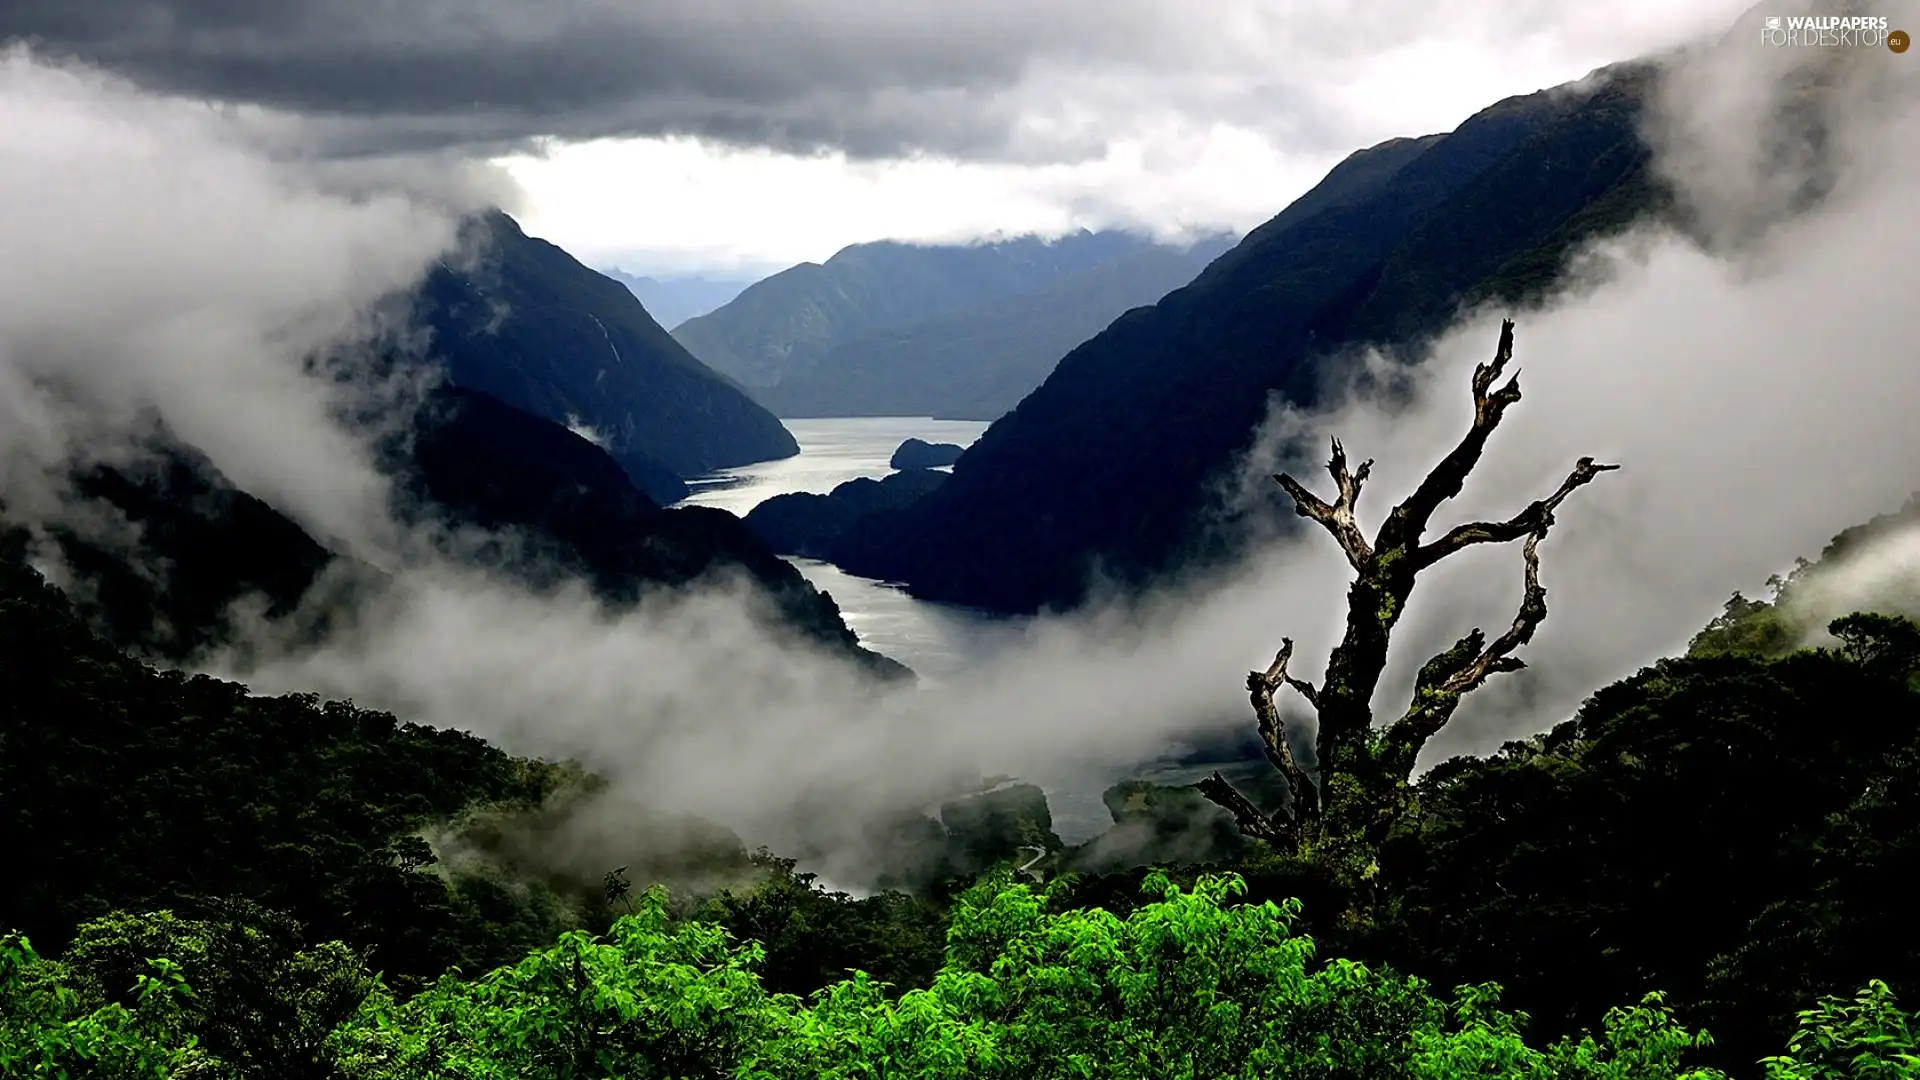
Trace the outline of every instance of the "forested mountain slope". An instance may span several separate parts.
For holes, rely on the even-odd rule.
[[[428,357],[444,363],[454,385],[485,392],[515,407],[560,424],[591,430],[655,501],[670,502],[686,494],[676,480],[722,468],[793,455],[798,446],[772,414],[686,352],[649,314],[625,286],[588,268],[551,243],[526,236],[507,215],[495,212],[468,221],[463,239],[471,260],[450,260],[433,270],[419,289],[414,312],[419,323],[432,331]]]
[[[1305,406],[1315,401],[1325,363],[1366,342],[1411,348],[1475,298],[1529,296],[1551,280],[1571,247],[1660,205],[1638,123],[1655,71],[1636,63],[1617,66],[1584,84],[1502,101],[1445,135],[1391,141],[1353,155],[1317,186],[1216,261],[1194,283],[1120,319],[1061,360],[1047,380],[968,449],[949,484],[900,514],[870,518],[842,548],[843,566],[862,575],[905,582],[916,595],[1014,611],[1075,603],[1094,568],[1124,583],[1144,581],[1188,562],[1225,555],[1231,536],[1212,501],[1216,480],[1246,448],[1274,393]]]

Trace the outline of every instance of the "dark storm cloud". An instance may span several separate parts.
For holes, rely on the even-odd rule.
[[[788,150],[841,149],[860,156],[927,150],[1001,157],[1084,153],[1098,146],[1072,133],[1023,148],[1015,90],[1042,56],[1078,61],[1193,62],[1164,6],[1144,0],[986,0],[965,4],[912,0],[819,2],[682,0],[561,0],[533,5],[490,0],[122,0],[11,0],[0,7],[0,38],[24,38],[46,54],[69,55],[113,69],[155,90],[272,108],[318,121],[333,153],[445,147],[518,148],[540,137],[688,134]]]
[[[1493,5],[1477,0],[1056,0],[268,0],[7,0],[0,4],[0,40],[26,40],[41,55],[79,58],[168,93],[250,106],[301,120],[300,151],[334,156],[453,151],[471,155],[530,149],[544,139],[684,135],[786,151],[840,151],[866,159],[920,153],[1025,163],[1080,160],[1099,155],[1110,142],[1171,117],[1201,128],[1220,121],[1260,131],[1305,154],[1352,149],[1340,95],[1368,60],[1400,46],[1445,38],[1467,42],[1594,43],[1593,30],[1558,2]]]

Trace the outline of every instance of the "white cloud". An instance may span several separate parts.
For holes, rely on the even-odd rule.
[[[6,498],[16,505],[45,496],[75,455],[112,456],[142,409],[157,410],[178,436],[207,453],[242,487],[295,510],[315,533],[368,545],[377,539],[365,529],[381,518],[385,489],[358,442],[331,422],[337,396],[303,371],[303,361],[339,341],[364,339],[375,328],[376,301],[410,284],[453,239],[451,219],[440,209],[388,192],[353,199],[331,193],[299,172],[272,163],[221,113],[194,104],[149,97],[98,73],[47,64],[18,48],[0,51],[0,387],[0,450],[5,453]]]
[[[263,690],[309,690],[399,709],[407,718],[474,730],[519,753],[575,753],[649,800],[715,815],[758,842],[822,833],[850,860],[864,811],[923,800],[967,768],[1050,781],[1144,756],[1185,728],[1248,724],[1242,678],[1290,634],[1308,674],[1337,634],[1346,573],[1330,542],[1320,537],[1264,553],[1225,580],[1038,626],[970,676],[931,690],[875,693],[817,655],[765,632],[726,587],[655,600],[638,614],[616,619],[576,592],[542,595],[433,563],[404,570],[386,608],[316,652],[268,658],[233,671]],[[1732,265],[1663,236],[1614,252],[1611,281],[1523,319],[1518,342],[1528,399],[1514,410],[1458,511],[1504,514],[1556,483],[1576,455],[1591,453],[1627,466],[1576,496],[1543,551],[1551,615],[1526,657],[1535,668],[1475,695],[1444,748],[1479,746],[1554,723],[1591,687],[1684,642],[1732,588],[1750,586],[1843,525],[1900,502],[1920,454],[1910,336],[1897,320],[1919,283],[1915,248],[1895,235],[1920,209],[1920,141],[1908,67],[1883,108],[1841,142],[1846,180],[1820,215],[1780,226]],[[5,498],[20,490],[16,462],[114,425],[132,405],[152,405],[228,472],[303,519],[348,536],[382,531],[361,446],[329,421],[326,393],[293,373],[302,350],[364,328],[369,305],[422,268],[448,238],[443,219],[405,199],[341,200],[229,139],[214,119],[15,54],[0,72],[0,248],[27,257],[0,263],[0,432],[8,452]],[[1441,342],[1413,408],[1389,414],[1362,405],[1323,419],[1356,454],[1379,459],[1368,512],[1388,506],[1464,424],[1464,370],[1491,346],[1490,324],[1475,319]],[[1403,690],[1412,664],[1475,621],[1500,626],[1520,588],[1515,555],[1508,549],[1474,552],[1415,593],[1391,687]],[[995,193],[966,187],[972,170],[926,164],[942,226],[973,219],[941,204]],[[91,394],[80,417],[26,391],[65,378]],[[825,785],[846,817],[801,817],[794,808]],[[886,206],[887,166],[868,166],[867,196]],[[1750,186],[1698,190],[1703,200],[1739,200]],[[785,194],[773,186],[731,190],[771,204]],[[1115,185],[1146,207],[1152,187]],[[1225,180],[1194,181],[1196,192],[1226,190]]]
[[[1285,6],[1246,0],[1208,8],[1203,37],[1173,35],[1160,50],[1136,43],[1136,54],[1035,60],[1014,87],[1000,91],[1031,137],[1052,143],[1074,131],[1095,150],[1083,159],[1029,164],[929,158],[850,162],[841,154],[812,157],[729,149],[691,139],[617,139],[551,145],[545,155],[515,155],[500,162],[526,190],[526,226],[594,263],[691,270],[819,262],[846,244],[883,238],[949,240],[990,234],[1125,225],[1166,233],[1185,227],[1252,228],[1306,190],[1347,152],[1393,137],[1445,131],[1496,100],[1580,78],[1597,67],[1723,30],[1746,4],[1739,0],[1678,5],[1644,0],[1602,6],[1443,4],[1392,4],[1359,9],[1335,2]]]

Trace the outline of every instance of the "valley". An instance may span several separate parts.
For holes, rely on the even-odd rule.
[[[1920,280],[1920,80],[1903,15],[1821,0],[1857,34],[1776,41],[1777,5],[1736,0],[1575,12],[1465,7],[1380,14],[1231,0],[1203,21],[1169,0],[1124,5],[564,4],[532,21],[491,0],[105,3],[0,5],[0,853],[0,1080],[1269,1080],[1880,1080],[1920,1063],[1920,937],[1907,900],[1920,834],[1920,382],[1902,312]]]

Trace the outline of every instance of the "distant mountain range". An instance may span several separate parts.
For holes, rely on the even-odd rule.
[[[773,414],[686,352],[652,317],[625,286],[586,267],[555,245],[526,236],[509,216],[494,212],[469,220],[464,249],[480,253],[470,266],[448,261],[430,273],[419,289],[415,318],[432,332],[431,357],[444,363],[452,382],[581,432],[602,443],[648,496],[664,504],[685,496],[684,478],[797,453],[797,444]]]
[[[993,415],[1037,384],[1060,354],[1131,306],[1150,302],[1196,274],[1210,252],[1166,248],[1131,232],[1082,232],[1055,239],[1032,236],[976,244],[932,245],[887,241],[849,246],[821,264],[803,263],[752,285],[724,307],[678,326],[673,334],[692,354],[787,415]]]
[[[614,267],[599,271],[626,286],[661,326],[671,329],[692,318],[709,313],[731,301],[753,282],[748,279],[733,280],[711,279],[701,275],[635,276]]]
[[[1060,358],[1132,308],[1150,304],[1194,279],[1208,263],[1232,247],[1231,236],[1216,236],[1185,247],[1148,245],[1057,276],[1036,288],[914,322],[873,327],[833,344],[804,368],[769,387],[753,389],[754,396],[783,417],[850,416],[931,416],[939,418],[993,420],[1009,411],[1046,378]]]
[[[1147,308],[1131,311],[1063,357],[1041,385],[967,450],[947,483],[903,510],[866,516],[835,543],[836,559],[852,573],[905,583],[915,595],[1013,611],[1078,603],[1094,569],[1119,582],[1143,583],[1173,568],[1232,555],[1232,531],[1209,492],[1247,447],[1273,396],[1311,406],[1331,358],[1365,342],[1410,352],[1473,301],[1535,297],[1557,280],[1567,254],[1589,238],[1619,229],[1664,202],[1640,134],[1642,109],[1657,72],[1650,64],[1626,64],[1577,84],[1499,102],[1447,134],[1392,140],[1350,156],[1314,188],[1210,265],[1196,280]]]

